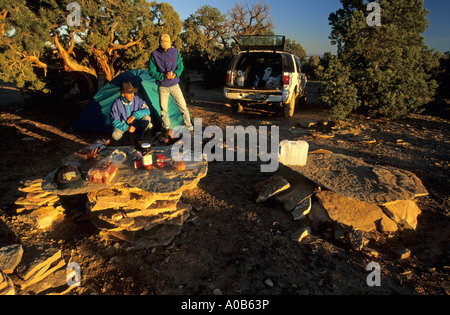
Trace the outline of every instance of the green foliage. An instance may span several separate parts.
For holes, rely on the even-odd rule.
[[[319,56],[317,55],[312,55],[314,56],[310,56],[307,60],[302,63],[302,70],[306,75],[308,79],[312,80],[316,80],[317,76],[316,72],[323,69],[323,68],[324,67],[320,68],[321,60]]]
[[[448,100],[450,100],[450,52],[446,52],[443,56],[440,56],[440,64],[439,71],[436,72],[435,77],[439,85],[437,89],[435,99],[440,103],[444,103]]]
[[[304,61],[306,57],[306,53],[304,49],[300,43],[298,43],[294,40],[286,39],[285,47],[285,51],[289,52],[289,53],[293,54],[299,58],[299,60],[303,62]]]
[[[350,95],[357,89],[358,106],[370,115],[380,114],[384,116],[396,118],[419,112],[424,104],[428,103],[434,94],[437,84],[431,77],[433,70],[437,65],[437,58],[435,53],[424,45],[424,39],[421,35],[428,27],[427,15],[429,11],[424,10],[422,0],[397,1],[393,0],[379,0],[382,12],[382,25],[378,27],[368,26],[366,22],[366,3],[361,0],[341,0],[343,8],[334,13],[330,14],[329,20],[332,27],[330,39],[338,45],[338,58],[342,65],[350,69],[350,73],[328,73],[327,76],[335,79],[343,75],[343,81],[349,80]],[[334,112],[348,112],[348,108],[357,109],[353,105],[346,106],[342,102],[328,103]],[[340,110],[334,108],[340,106],[346,107]],[[331,94],[326,96],[332,99]],[[330,67],[329,72],[335,68]]]
[[[146,70],[151,52],[158,47],[160,34],[167,33],[171,36],[174,46],[180,49],[183,59],[188,66],[202,72],[209,86],[222,86],[227,68],[237,50],[231,36],[242,34],[272,34],[274,26],[271,20],[269,5],[259,2],[252,5],[236,4],[228,14],[223,14],[216,8],[206,5],[200,8],[185,21],[181,21],[178,14],[169,3],[143,0],[77,0],[81,10],[81,25],[69,27],[67,21],[68,14],[67,4],[73,0],[0,0],[0,79],[15,83],[24,91],[42,92],[47,93],[51,91],[57,99],[69,90],[75,84],[89,91],[84,95],[93,95],[96,91],[98,75],[104,74],[107,81],[124,71],[141,68]],[[303,48],[297,42],[288,40],[287,49],[302,59],[305,55]]]
[[[182,51],[183,58],[187,66],[192,69],[195,69],[201,72],[208,88],[213,88],[222,85],[225,77],[228,65],[232,55],[232,51],[230,44],[229,22],[226,15],[222,14],[219,9],[204,5],[198,9],[195,13],[190,15],[184,22],[183,27],[184,31],[180,36],[183,42]]]
[[[0,10],[6,14],[1,17],[0,23],[1,27],[0,34],[0,79],[7,82],[15,82],[20,89],[44,90],[45,84],[34,71],[32,58],[40,58],[45,47],[45,41],[46,37],[45,30],[48,26],[48,23],[41,21],[31,9],[27,7],[24,0],[14,2],[2,0],[0,2]],[[31,0],[30,4],[35,4]]]
[[[184,22],[183,27],[185,31],[181,35],[183,43],[183,51],[190,60],[199,60],[202,64],[205,61],[213,61],[220,57],[229,47],[228,41],[229,37],[228,26],[228,22],[225,15],[221,14],[219,10],[208,5],[205,5],[198,9],[195,13],[190,15]]]
[[[70,12],[66,8],[70,0],[24,0],[12,1],[0,0],[0,79],[16,83],[23,91],[39,91],[48,92],[46,85],[48,81],[47,74],[63,71],[81,73],[78,77],[86,79],[92,94],[96,83],[91,80],[104,72],[108,81],[121,72],[138,68],[147,68],[150,52],[158,47],[158,38],[163,33],[168,33],[172,38],[175,46],[181,47],[181,41],[177,36],[181,30],[182,24],[178,15],[168,3],[149,2],[145,0],[129,0],[123,1],[107,0],[103,1],[81,0],[75,1],[80,5],[81,25],[68,27],[67,18]]]
[[[232,36],[246,34],[272,34],[273,25],[270,16],[270,6],[259,2],[251,6],[241,4],[236,4],[230,11],[228,15],[222,14],[219,9],[206,5],[203,6],[185,20],[183,26],[184,31],[180,36],[182,39],[183,44],[181,52],[184,60],[187,66],[192,69],[196,69],[201,72],[208,88],[212,88],[223,86],[229,64],[237,51],[237,47],[232,39]],[[288,47],[301,57],[305,55],[304,51],[300,44],[293,41],[287,40]]]
[[[331,108],[329,114],[331,119],[338,120],[343,120],[354,110],[360,106],[360,100],[358,99],[357,90],[354,86],[350,78],[351,70],[349,66],[343,64],[339,58],[331,56],[328,67],[322,75],[322,79],[324,80],[323,89],[322,103]]]
[[[229,54],[225,54],[213,61],[205,63],[206,68],[203,71],[203,78],[205,81],[205,88],[213,88],[222,87],[224,84],[224,82],[228,68],[233,56]]]

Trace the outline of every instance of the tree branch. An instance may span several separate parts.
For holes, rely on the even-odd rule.
[[[36,55],[32,55],[34,56],[25,56],[24,58],[30,61],[37,67],[42,68],[46,70],[48,67],[48,65],[39,60]]]
[[[104,52],[93,47],[93,49],[92,47],[94,57],[101,68],[105,74],[106,80],[110,82],[113,78],[113,72],[111,68],[108,63],[108,58]]]
[[[142,37],[140,37],[140,38],[134,41],[131,41],[124,45],[117,44],[111,43],[110,42],[109,47],[107,51],[108,54],[112,54],[110,53],[115,50],[126,49],[132,46],[137,45],[141,46],[142,47],[143,45],[141,41],[142,39]]]
[[[70,33],[70,46],[68,51],[67,52],[68,55],[70,55],[73,51],[75,45],[74,40],[74,36],[72,30]]]
[[[110,36],[110,44],[113,44],[114,42],[114,35],[115,29],[119,22],[117,20],[116,23],[115,21],[111,27]]]
[[[86,67],[79,64],[75,61],[70,58],[68,51],[66,51],[59,41],[58,36],[56,33],[53,36],[54,43],[60,54],[64,62],[65,68],[69,71],[78,71],[87,73],[97,77],[97,74],[95,70],[91,68]]]
[[[0,36],[3,36],[5,32],[5,30],[6,16],[8,12],[7,13],[6,9],[5,9],[0,12]]]

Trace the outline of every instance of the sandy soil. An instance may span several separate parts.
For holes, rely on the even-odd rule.
[[[22,107],[1,108],[0,139],[2,149],[0,163],[0,246],[16,242],[26,245],[45,243],[61,248],[66,258],[79,263],[82,269],[82,287],[72,290],[70,294],[91,294],[208,295],[220,293],[228,295],[379,294],[435,294],[446,295],[450,293],[449,230],[450,202],[449,198],[450,160],[450,125],[449,120],[419,114],[403,120],[372,119],[356,116],[332,137],[318,137],[310,134],[296,135],[289,131],[302,119],[321,121],[326,120],[326,110],[317,103],[318,84],[310,81],[308,103],[297,109],[294,118],[284,118],[281,110],[269,110],[264,107],[252,109],[235,115],[227,105],[221,90],[203,90],[194,83],[189,94],[189,107],[193,117],[203,117],[203,126],[263,126],[277,125],[280,129],[280,140],[307,140],[311,150],[323,149],[360,158],[371,164],[393,166],[413,172],[421,179],[430,194],[419,198],[419,205],[422,211],[416,231],[403,231],[390,236],[372,233],[368,246],[380,252],[377,258],[371,258],[328,240],[322,235],[315,233],[299,243],[293,242],[289,236],[307,223],[293,220],[291,215],[274,202],[257,203],[253,185],[268,178],[272,174],[260,173],[260,162],[209,162],[208,175],[200,181],[197,189],[181,199],[194,207],[193,215],[180,234],[170,246],[138,251],[128,251],[126,243],[101,240],[98,231],[89,221],[73,222],[67,219],[53,231],[44,232],[34,230],[18,221],[14,211],[14,201],[23,195],[18,190],[21,180],[44,176],[58,167],[62,159],[78,149],[104,135],[69,130],[82,109],[79,105],[63,103],[57,105],[33,104]],[[366,281],[369,274],[365,267],[373,260],[381,266],[381,287],[369,287]],[[397,244],[411,249],[411,258],[400,260],[390,253]],[[349,140],[355,134],[376,138],[376,142],[368,144]],[[332,131],[324,124],[313,129],[327,135]]]

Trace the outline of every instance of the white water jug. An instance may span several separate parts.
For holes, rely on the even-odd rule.
[[[242,72],[240,69],[237,73],[237,85],[240,86],[244,86],[245,80],[245,72]]]
[[[305,141],[301,140],[295,141],[291,141],[285,140],[280,143],[279,150],[279,162],[285,165],[293,165],[302,166],[306,165],[309,147],[309,144]]]

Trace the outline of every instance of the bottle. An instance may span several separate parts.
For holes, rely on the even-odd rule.
[[[165,166],[165,155],[163,154],[158,154],[157,157],[157,166],[160,168],[164,168]]]
[[[245,72],[244,72],[240,70],[237,73],[237,85],[240,86],[244,86],[245,80]]]
[[[142,155],[142,163],[143,167],[147,170],[149,170],[153,169],[153,163],[152,156],[151,145],[148,143],[143,143],[142,145],[141,143]]]
[[[306,165],[307,161],[309,146],[307,142],[302,140],[292,141],[285,140],[280,143],[279,150],[279,160],[281,164],[288,165],[293,165],[302,166]]]
[[[134,165],[135,169],[138,169],[143,167],[142,160],[143,157],[141,151],[136,151],[136,153],[134,159]],[[140,147],[139,150],[142,150]]]

